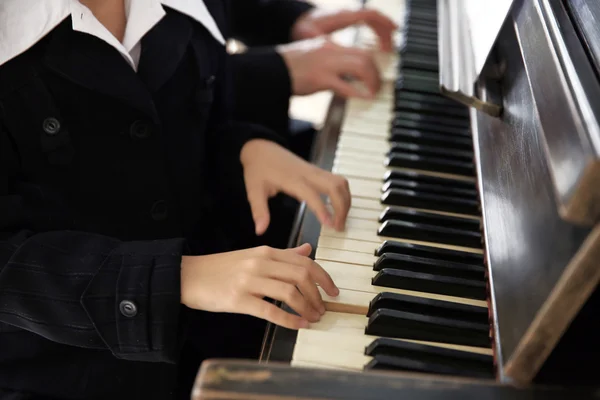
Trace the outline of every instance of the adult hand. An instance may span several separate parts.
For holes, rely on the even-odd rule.
[[[367,50],[340,46],[324,39],[320,38],[307,41],[298,42],[278,47],[278,51],[286,63],[292,83],[292,92],[296,95],[307,95],[323,90],[332,90],[337,94],[344,97],[351,97],[372,98],[379,91],[381,84],[381,79],[379,71],[372,53]],[[357,86],[348,81],[348,78],[359,81],[363,86]]]
[[[252,213],[257,235],[263,234],[269,225],[270,219],[268,204],[268,199],[281,191],[301,201],[306,201],[307,205],[316,215],[322,224],[340,230],[344,229],[346,219],[351,203],[351,199],[348,182],[345,178],[321,169],[307,162],[273,142],[256,138],[246,143],[242,149],[240,159],[243,165],[246,190]],[[325,204],[321,198],[321,194],[329,195],[335,216],[331,216]]]
[[[331,11],[319,9],[314,9],[299,17],[292,28],[292,40],[299,40],[307,39],[331,33],[337,30],[342,29],[355,24],[363,23],[372,28],[379,38],[382,50],[390,52],[393,48],[393,34],[398,28],[396,24],[386,16],[375,10],[370,9],[348,10],[341,10]]]
[[[311,246],[306,244],[294,249],[282,250],[264,247],[204,256],[183,256],[181,274],[181,302],[190,308],[213,312],[225,312],[251,315],[291,329],[306,328],[309,322],[318,322],[325,309],[317,284],[330,296],[337,296],[339,291],[327,273],[318,264],[308,257],[311,251]],[[266,301],[264,297],[283,301],[301,316],[291,314]]]

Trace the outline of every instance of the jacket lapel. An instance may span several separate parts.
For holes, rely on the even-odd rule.
[[[175,72],[185,56],[190,40],[192,36],[193,28],[192,24],[188,18],[176,12],[169,11],[165,17],[142,39],[142,51],[138,71],[138,75],[150,91],[155,92],[159,90],[169,79]]]
[[[191,37],[193,28],[188,18],[170,11],[143,39],[141,59],[137,74],[116,49],[98,38],[72,30],[71,18],[67,18],[53,32],[48,45],[44,60],[46,66],[51,70],[76,84],[95,92],[113,97],[153,118],[157,122],[157,114],[152,98],[152,93],[158,90],[176,71],[184,56]]]

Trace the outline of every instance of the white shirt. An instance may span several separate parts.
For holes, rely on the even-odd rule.
[[[66,18],[71,14],[73,30],[89,34],[104,41],[119,51],[133,69],[137,71],[141,50],[141,39],[149,31],[167,14],[161,5],[167,6],[189,16],[203,25],[212,35],[217,40],[224,45],[225,41],[214,20],[202,0],[125,0],[125,8],[127,19],[127,23],[123,41],[119,42],[95,17],[89,9],[77,0],[0,0],[0,66],[30,48],[48,34]]]

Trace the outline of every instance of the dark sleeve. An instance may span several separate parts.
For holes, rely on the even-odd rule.
[[[229,170],[232,160],[234,164],[239,163],[239,158],[242,147],[251,139],[263,139],[273,141],[284,146],[286,145],[285,139],[266,126],[262,125],[253,119],[245,120],[236,117],[236,111],[237,96],[244,101],[249,101],[250,91],[257,87],[247,81],[243,83],[245,87],[237,86],[243,80],[238,77],[234,77],[239,70],[234,68],[234,58],[228,54],[223,47],[220,55],[221,67],[215,80],[216,82],[214,89],[215,97],[211,112],[209,129],[211,133],[212,149],[214,149],[213,155],[219,170]],[[244,73],[248,74],[245,79],[256,79],[252,74],[258,72],[253,68],[244,68]],[[263,93],[253,93],[258,96],[263,97]],[[265,63],[264,66],[270,63]]]
[[[268,46],[291,42],[291,29],[296,20],[304,13],[315,7],[306,1],[296,0],[231,0],[232,8],[232,37],[241,41],[249,46]]]
[[[264,126],[285,137],[289,129],[288,122],[288,115],[290,100],[292,94],[290,77],[284,60],[274,49],[261,49],[231,56],[235,93],[234,118],[241,121],[246,121]]]
[[[12,144],[0,124],[0,322],[15,326],[59,343],[89,349],[108,349],[118,358],[139,361],[174,362],[178,349],[178,333],[180,310],[180,266],[184,242],[179,239],[144,242],[123,242],[116,239],[95,234],[70,231],[59,231],[39,233],[22,229],[27,225],[24,198],[19,195],[17,174],[18,164]],[[134,304],[137,313],[120,312],[122,307]]]

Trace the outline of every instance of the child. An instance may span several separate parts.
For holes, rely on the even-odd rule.
[[[281,191],[307,202],[322,222],[342,230],[350,202],[347,181],[306,163],[276,144],[277,137],[262,128],[230,121],[230,88],[223,38],[227,16],[222,0],[2,0],[0,7],[0,399],[167,399],[175,397],[178,356],[192,311],[247,314],[295,329],[317,320],[325,310],[316,284],[335,297],[337,290],[327,273],[309,258],[310,246],[281,250],[264,247],[227,253],[229,233],[237,228],[220,224],[218,199],[223,196],[223,181],[241,166],[257,234],[262,234],[269,224],[268,198]],[[300,316],[289,314],[263,300],[264,296],[286,301]],[[213,337],[224,327],[208,324],[191,335]],[[329,195],[336,214],[330,216],[319,195]]]

